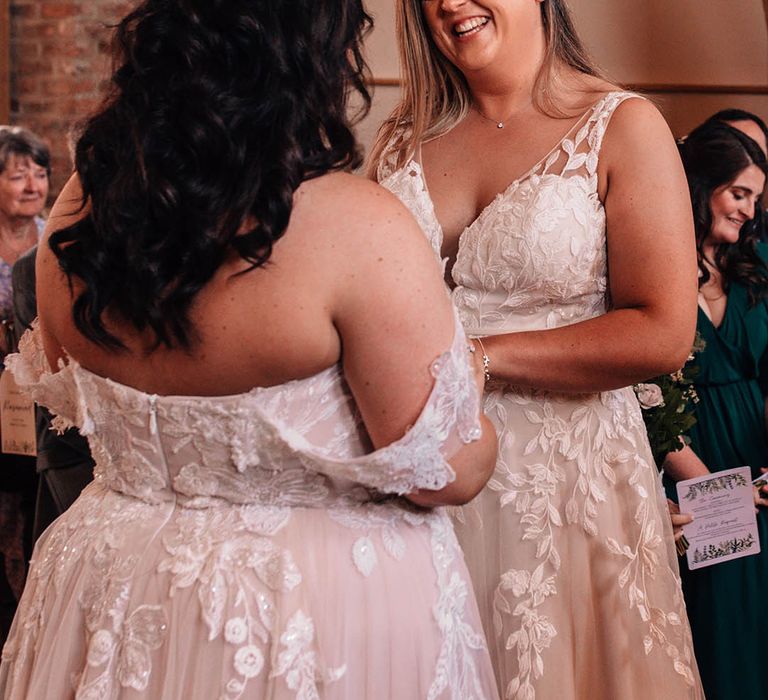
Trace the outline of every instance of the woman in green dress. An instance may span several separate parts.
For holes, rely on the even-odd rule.
[[[756,478],[768,464],[768,449],[763,396],[759,381],[768,371],[768,266],[768,248],[757,242],[758,220],[762,215],[760,203],[766,180],[766,158],[755,141],[728,125],[708,123],[693,131],[680,148],[690,187],[696,226],[699,275],[698,331],[707,345],[693,360],[699,370],[694,383],[700,400],[696,407],[697,424],[690,431],[691,445],[668,456],[664,465],[668,489],[673,492],[675,481],[748,464]],[[768,696],[764,670],[766,659],[766,634],[761,612],[768,589],[768,521],[767,500],[756,490],[761,553],[692,571],[681,561],[681,576],[699,665],[707,700],[765,700]]]

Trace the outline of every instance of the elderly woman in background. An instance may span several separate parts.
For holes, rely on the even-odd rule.
[[[13,265],[21,255],[36,245],[42,233],[44,222],[41,215],[47,201],[50,171],[50,154],[44,142],[29,130],[19,126],[0,126],[0,321],[3,327],[0,333],[0,359],[13,349],[14,337],[12,322],[13,308],[11,273]],[[36,476],[33,462],[30,458],[1,454],[0,459],[0,646],[4,641],[23,585],[26,559],[31,548],[31,516],[34,506]]]
[[[0,126],[0,318],[7,327],[12,317],[11,268],[20,256],[35,245],[42,234],[44,223],[41,214],[46,204],[49,188],[50,166],[50,155],[47,147],[36,135],[23,127]],[[10,350],[7,346],[10,334],[6,333],[0,337],[0,348],[4,354]]]

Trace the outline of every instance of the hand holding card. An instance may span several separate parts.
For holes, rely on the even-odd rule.
[[[694,521],[684,527],[685,536],[691,542],[686,554],[689,568],[695,569],[734,559],[760,553],[760,546],[754,504],[754,491],[750,467],[741,467],[683,481],[677,483],[677,491],[681,510],[694,515]]]

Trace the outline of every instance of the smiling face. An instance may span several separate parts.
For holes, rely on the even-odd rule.
[[[34,217],[41,213],[46,203],[49,186],[48,174],[45,168],[37,164],[27,156],[10,155],[5,168],[0,175],[0,215],[9,220],[15,220]]]
[[[424,19],[437,47],[467,78],[475,72],[496,64],[514,65],[521,57],[540,51],[543,32],[539,0],[485,0],[478,2],[471,0],[421,0]]]
[[[712,193],[710,200],[710,207],[712,218],[712,222],[709,235],[705,241],[705,246],[714,246],[724,243],[734,243],[738,241],[741,229],[746,222],[754,218],[756,206],[760,206],[760,200],[765,184],[765,175],[756,165],[750,165],[741,172],[732,182],[718,188]]]

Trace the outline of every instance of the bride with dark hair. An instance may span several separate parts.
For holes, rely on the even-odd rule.
[[[146,0],[121,22],[116,33],[116,64],[111,93],[101,110],[86,123],[76,149],[76,172],[55,204],[37,262],[39,320],[7,363],[21,386],[56,414],[56,427],[77,426],[88,439],[96,463],[94,484],[39,539],[27,585],[0,667],[2,698],[143,698],[454,699],[498,697],[471,586],[449,519],[438,505],[465,503],[481,490],[493,467],[496,437],[478,408],[483,374],[456,319],[431,250],[404,206],[377,185],[341,172],[360,161],[347,117],[347,96],[357,90],[367,103],[359,41],[370,22],[359,0]]]

